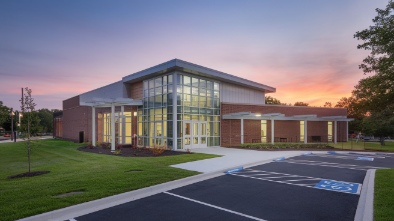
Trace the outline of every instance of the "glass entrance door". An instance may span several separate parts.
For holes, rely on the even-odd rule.
[[[207,122],[203,121],[184,121],[184,149],[190,148],[207,147]]]

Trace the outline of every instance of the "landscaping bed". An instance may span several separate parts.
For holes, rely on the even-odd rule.
[[[151,157],[166,156],[170,156],[186,154],[191,154],[190,152],[186,152],[174,151],[166,149],[161,148],[154,148],[156,147],[150,148],[140,147],[136,148],[128,147],[118,148],[115,152],[111,152],[111,149],[106,147],[100,147],[102,146],[94,147],[85,146],[83,147],[79,147],[78,150],[81,151],[100,154],[104,154],[117,156],[130,157]]]

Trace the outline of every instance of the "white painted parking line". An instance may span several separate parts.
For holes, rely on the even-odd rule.
[[[163,193],[176,197],[190,201],[201,204],[207,206],[217,209],[234,214],[244,217],[254,220],[263,221],[268,221],[263,219],[262,219],[252,216],[238,212],[221,207],[217,206],[211,204],[196,200],[179,195],[173,193],[167,192],[163,192]]]
[[[303,155],[306,157],[316,157],[329,158],[346,159],[352,159],[354,160],[358,157],[357,156],[348,154],[344,155],[346,154],[341,155],[339,154],[328,154],[326,155]],[[376,158],[380,158],[384,159],[386,157],[374,157]]]
[[[289,160],[277,162],[278,163],[286,163],[297,164],[308,165],[319,166],[328,167],[341,168],[357,170],[380,169],[389,169],[384,167],[365,166],[361,165],[345,164],[336,163],[319,161],[301,160],[297,160],[289,159]]]
[[[318,188],[317,186],[324,179],[320,178],[304,176],[295,175],[282,173],[273,172],[250,169],[246,169],[246,170],[229,174],[230,175],[242,177],[255,179],[259,180],[279,183],[305,187],[314,188]],[[319,189],[327,190],[332,191],[359,195],[361,191],[343,191],[342,189],[328,188],[319,188]],[[353,185],[361,188],[362,184],[354,183],[350,183]],[[348,183],[350,182],[345,182],[333,180],[329,180],[337,183]],[[294,179],[295,176],[299,179]],[[265,176],[271,176],[269,177],[263,177]],[[292,179],[287,179],[290,178]]]

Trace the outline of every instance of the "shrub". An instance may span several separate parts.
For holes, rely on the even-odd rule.
[[[99,145],[104,149],[110,149],[111,145],[112,144],[108,143],[103,142]]]
[[[94,149],[96,147],[91,144],[93,143],[88,143],[87,146],[88,149]]]
[[[166,146],[162,146],[156,145],[150,148],[150,149],[154,155],[160,155],[166,151],[167,149],[167,147]]]

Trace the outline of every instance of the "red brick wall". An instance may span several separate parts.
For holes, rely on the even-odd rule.
[[[86,142],[91,141],[91,113],[92,115],[91,107],[83,107],[79,106],[79,96],[77,96],[64,101],[63,104],[63,138],[74,141],[79,141],[79,132],[82,131],[84,132],[84,141]],[[78,106],[74,106],[77,102]]]
[[[137,100],[142,100],[143,98],[143,82],[141,81],[142,82],[138,82],[131,84],[131,98]]]
[[[221,105],[222,115],[231,113],[242,112],[248,112],[264,114],[265,113],[281,113],[287,116],[313,114],[317,114],[317,117],[326,116],[346,116],[347,109],[340,108],[329,108],[307,107],[268,105],[246,105],[223,103]],[[241,139],[240,137],[241,133],[240,129],[241,125],[241,120],[227,120],[221,119],[221,146],[236,146],[240,144]],[[274,134],[275,138],[286,138],[288,142],[299,142],[300,136],[300,121],[281,121],[275,121],[275,129]],[[328,142],[328,125],[327,121],[307,121],[307,141],[312,142],[312,136],[320,136],[322,142]],[[244,143],[252,143],[254,139],[259,140],[261,137],[261,120],[244,120]],[[338,122],[338,137],[337,141],[346,141],[346,122]],[[271,121],[267,119],[267,142],[271,142]],[[334,131],[332,133],[334,137]]]

